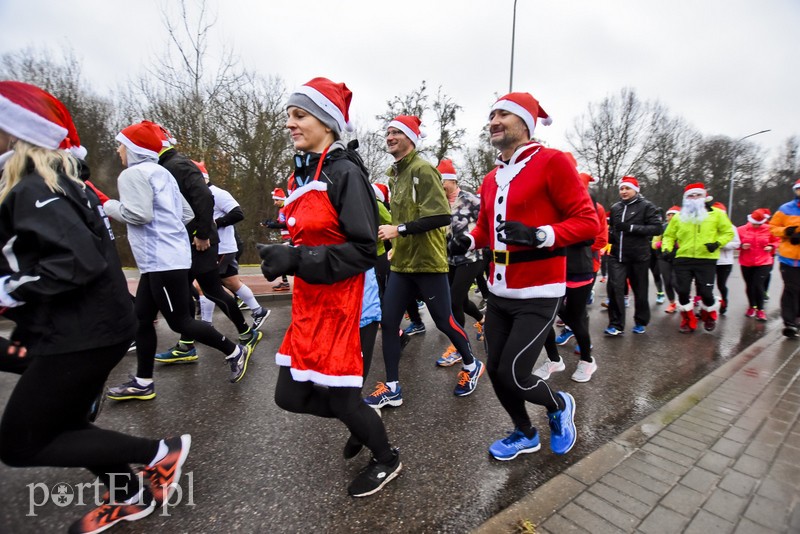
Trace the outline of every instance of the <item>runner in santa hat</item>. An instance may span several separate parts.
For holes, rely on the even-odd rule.
[[[286,199],[286,194],[282,188],[278,187],[272,191],[272,197],[274,205],[278,208],[278,214],[277,219],[269,219],[262,222],[261,225],[271,229],[276,229],[280,230],[280,235],[284,245],[290,245],[290,234],[286,224],[286,216],[284,206]],[[283,275],[280,282],[272,287],[272,290],[280,292],[289,291],[291,287],[288,277]]]
[[[764,309],[764,289],[767,276],[771,271],[774,261],[774,252],[780,243],[780,238],[772,235],[768,224],[769,216],[765,209],[755,209],[747,218],[748,222],[738,228],[738,233],[741,240],[739,259],[743,278],[745,282],[748,301],[747,317],[754,317],[760,321],[766,321],[767,319]]]
[[[11,393],[0,424],[0,459],[8,465],[18,467],[39,466],[86,467],[110,489],[110,502],[92,510],[70,528],[70,532],[99,532],[122,520],[133,521],[151,514],[171,483],[177,482],[191,442],[189,435],[163,440],[145,439],[102,429],[89,422],[90,409],[108,376],[127,351],[135,329],[136,319],[108,222],[93,197],[87,196],[77,175],[75,159],[64,148],[69,132],[75,132],[71,117],[62,103],[36,86],[12,81],[0,81],[0,151],[6,154],[0,198],[0,243],[5,251],[0,260],[0,301],[5,317],[15,323],[11,344],[2,339],[0,364],[11,358],[29,361]],[[141,487],[129,464],[154,466],[151,488]]]
[[[690,299],[692,280],[696,282],[697,290],[702,300],[701,315],[705,330],[711,331],[715,328],[720,304],[713,292],[716,264],[720,254],[720,248],[732,240],[734,235],[734,228],[725,212],[710,205],[710,198],[703,183],[692,183],[685,187],[680,213],[674,215],[666,228],[662,242],[662,252],[673,260],[677,291],[682,319],[680,329],[680,333],[691,333],[697,328],[697,322],[693,312],[694,306]]]
[[[732,240],[720,248],[720,255],[716,265],[716,285],[720,295],[720,305],[719,314],[723,315],[727,312],[729,290],[728,292],[727,281],[733,269],[734,257],[734,250],[739,249],[741,243],[737,228],[732,224],[734,234]],[[720,202],[713,202],[712,207],[727,213],[725,205]]]
[[[664,309],[665,313],[672,314],[676,312],[677,308],[677,302],[675,292],[675,276],[671,258],[663,253],[662,249],[663,231],[665,231],[667,226],[674,215],[680,212],[680,206],[671,206],[665,213],[665,220],[663,224],[663,229],[660,235],[653,237],[653,252],[657,255],[665,294],[669,302],[668,306]]]
[[[287,105],[287,126],[295,148],[302,153],[295,157],[294,177],[297,187],[286,200],[285,208],[292,246],[260,245],[261,270],[270,282],[283,274],[295,274],[291,323],[275,357],[280,368],[275,393],[276,405],[290,412],[337,418],[345,424],[356,441],[348,440],[344,453],[346,457],[353,457],[363,445],[373,453],[373,460],[350,484],[348,491],[353,498],[372,495],[397,476],[402,467],[398,451],[391,448],[381,417],[360,400],[364,369],[369,364],[363,360],[359,332],[366,271],[376,264],[377,207],[366,169],[359,155],[340,140],[343,131],[352,129],[348,117],[352,92],[344,85],[325,78],[314,78],[290,94]]]
[[[509,435],[494,442],[489,448],[490,455],[499,460],[510,460],[522,453],[532,453],[540,449],[539,434],[533,426],[526,407],[528,402],[546,408],[551,429],[550,448],[557,454],[566,454],[574,445],[577,438],[574,421],[575,400],[568,392],[552,392],[545,380],[531,373],[566,291],[566,246],[595,238],[598,231],[597,213],[575,167],[563,153],[530,140],[539,121],[550,122],[548,115],[533,96],[527,93],[511,93],[500,98],[492,107],[489,117],[490,142],[500,151],[496,167],[483,180],[480,212],[476,228],[469,235],[455,238],[451,243],[451,254],[488,246],[492,249],[490,292],[485,324],[488,352],[487,370],[500,403],[510,416],[514,429]]]

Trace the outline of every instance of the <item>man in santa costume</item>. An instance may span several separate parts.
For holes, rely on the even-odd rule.
[[[510,416],[515,428],[508,436],[493,443],[488,450],[497,460],[511,460],[521,453],[536,452],[540,447],[539,436],[526,409],[526,402],[543,406],[547,409],[551,431],[550,447],[557,454],[566,454],[577,440],[574,422],[575,401],[568,392],[552,392],[545,381],[531,373],[554,321],[566,288],[566,246],[595,238],[599,228],[596,211],[575,167],[564,153],[531,141],[537,121],[549,124],[551,120],[534,97],[527,93],[511,93],[502,97],[493,105],[489,118],[490,141],[500,152],[496,167],[483,180],[480,211],[476,227],[471,233],[454,238],[450,247],[453,254],[477,248],[490,247],[491,254],[488,303],[485,326],[488,349],[487,370],[500,403]]]
[[[705,187],[702,183],[692,183],[685,187],[682,206],[680,212],[674,215],[665,230],[662,242],[662,252],[668,258],[674,258],[673,263],[681,317],[680,333],[691,333],[697,328],[697,321],[693,311],[694,306],[690,299],[692,280],[696,281],[697,290],[702,300],[701,315],[705,330],[710,331],[714,330],[720,305],[713,292],[716,272],[716,265],[720,255],[720,249],[734,238],[734,228],[725,212],[712,206]]]

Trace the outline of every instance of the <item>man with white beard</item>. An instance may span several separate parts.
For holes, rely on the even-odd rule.
[[[713,293],[717,260],[720,254],[720,248],[733,239],[733,227],[725,212],[711,206],[705,187],[702,183],[694,183],[686,186],[683,196],[683,202],[680,212],[673,216],[665,231],[662,242],[662,251],[665,256],[674,258],[673,264],[676,277],[676,288],[682,320],[680,327],[680,333],[691,333],[697,328],[697,322],[690,297],[692,280],[696,281],[697,291],[702,299],[701,316],[705,330],[712,331],[716,325],[717,315],[720,305]]]

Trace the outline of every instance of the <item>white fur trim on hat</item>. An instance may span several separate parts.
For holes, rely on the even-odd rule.
[[[516,115],[521,118],[526,125],[529,131],[529,137],[532,139],[536,123],[535,119],[529,111],[515,102],[505,99],[498,100],[492,107],[490,111],[501,110],[507,111]],[[546,125],[550,124],[552,120],[550,122],[542,123]]]
[[[372,184],[372,187],[377,199],[378,200],[382,202],[386,202],[386,199],[384,194],[382,190],[374,184]]]
[[[57,149],[68,133],[67,129],[52,122],[3,96],[0,96],[0,128],[15,137],[37,146],[50,149]]]
[[[685,198],[690,195],[693,194],[699,193],[703,195],[704,197],[708,197],[706,189],[696,188],[685,190],[683,196]]]
[[[127,150],[131,150],[130,151],[140,155],[152,157],[158,160],[159,154],[156,152],[146,148],[138,146],[134,143],[126,136],[120,132],[114,139],[119,142],[125,146]]]
[[[416,146],[420,144],[422,138],[426,138],[426,134],[420,129],[420,134],[418,135],[412,130],[408,126],[401,122],[396,120],[392,120],[387,127],[393,127],[403,132],[412,142]]]
[[[306,85],[302,85],[293,92],[304,95],[311,99],[314,103],[331,116],[337,123],[342,131],[346,131],[351,132],[355,130],[352,124],[346,121],[342,110],[323,94],[311,86]]]
[[[442,174],[442,180],[449,180],[458,181],[457,175],[455,174]]]

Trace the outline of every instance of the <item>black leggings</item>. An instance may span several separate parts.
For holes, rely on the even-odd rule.
[[[668,299],[671,303],[675,301],[675,283],[673,263],[659,258],[659,266],[662,277],[664,290]]]
[[[658,293],[662,293],[664,291],[663,287],[662,274],[660,270],[660,265],[658,257],[654,252],[651,252],[650,259],[650,270],[653,276],[655,285]]]
[[[187,275],[190,287],[195,279],[202,290],[205,297],[212,301],[233,323],[240,334],[247,332],[249,327],[236,303],[236,299],[232,294],[225,290],[217,267],[214,270],[201,273],[196,273],[192,271]],[[188,330],[178,330],[181,334],[181,340],[193,340],[194,338]],[[190,294],[188,300],[190,306],[188,310],[193,310],[194,301]]]
[[[550,412],[560,409],[555,395],[545,381],[532,374],[533,367],[541,351],[548,333],[552,328],[561,299],[549,298],[518,300],[499,297],[492,295],[488,302],[485,326],[488,349],[487,371],[499,401],[510,416],[515,426],[524,432],[533,427],[524,403],[528,402],[543,406]]]
[[[764,303],[765,285],[768,274],[771,273],[772,265],[764,265],[760,266],[741,266],[742,275],[746,285],[746,291],[748,299],[748,306],[760,310],[764,310]]]
[[[356,387],[320,387],[311,382],[299,382],[294,380],[289,367],[281,366],[279,372],[275,393],[275,402],[281,408],[289,412],[313,415],[326,418],[336,418],[343,422],[354,437],[368,448],[380,463],[389,463],[393,457],[385,427],[381,418],[374,410],[364,403],[361,397],[361,389]]]
[[[137,367],[137,378],[152,378],[153,374],[157,337],[154,322],[159,310],[173,331],[184,333],[189,337],[183,339],[195,339],[228,355],[234,352],[236,345],[204,321],[195,320],[190,312],[189,303],[193,301],[188,295],[189,289],[186,283],[186,270],[145,273],[141,275],[135,299],[135,309],[138,321],[138,328],[136,333]]]
[[[363,359],[363,377],[365,381],[369,372],[373,355],[374,345],[377,335],[379,324],[379,322],[373,322],[364,326],[359,329],[361,347]]]
[[[452,312],[455,319],[460,325],[465,326],[465,312],[479,322],[483,319],[483,315],[469,297],[469,290],[472,284],[483,268],[483,261],[460,264],[457,266],[450,266],[450,270],[448,275],[452,304]]]
[[[490,249],[483,249],[483,259],[478,261],[482,266],[475,280],[483,299],[488,299],[490,293],[489,292],[486,279],[489,275],[490,253]]]
[[[685,305],[690,303],[691,284],[694,279],[697,293],[702,299],[703,304],[707,307],[713,306],[716,301],[713,292],[716,269],[716,264],[714,260],[694,259],[675,259],[673,264],[676,278],[676,288],[680,304]]]
[[[592,362],[591,349],[591,338],[589,332],[589,317],[587,311],[587,300],[592,290],[593,283],[578,287],[566,289],[566,296],[558,314],[567,326],[573,331],[577,343],[581,350],[580,358],[588,362]],[[551,350],[556,347],[554,330],[551,328],[546,340],[546,351],[549,359],[557,362],[560,358],[557,350]]]
[[[716,265],[716,284],[719,291],[722,299],[727,305],[728,301],[728,292],[727,281],[732,271],[732,265]]]
[[[403,273],[391,272],[387,286],[382,313],[382,329],[383,351],[388,383],[399,381],[400,342],[398,333],[400,324],[409,295],[421,294],[425,300],[429,312],[437,328],[446,335],[461,355],[465,365],[473,364],[474,358],[467,334],[452,316],[450,292],[447,275],[443,273]]]
[[[136,437],[100,428],[88,422],[90,407],[103,388],[109,373],[121,360],[129,348],[130,341],[114,345],[77,352],[46,356],[29,354],[30,364],[18,381],[9,399],[0,424],[0,458],[6,464],[13,467],[47,466],[58,467],[82,467],[91,471],[107,484],[110,473],[128,474],[135,479],[128,464],[147,464],[153,460],[158,450],[160,441]],[[119,478],[115,482],[119,488]]]

